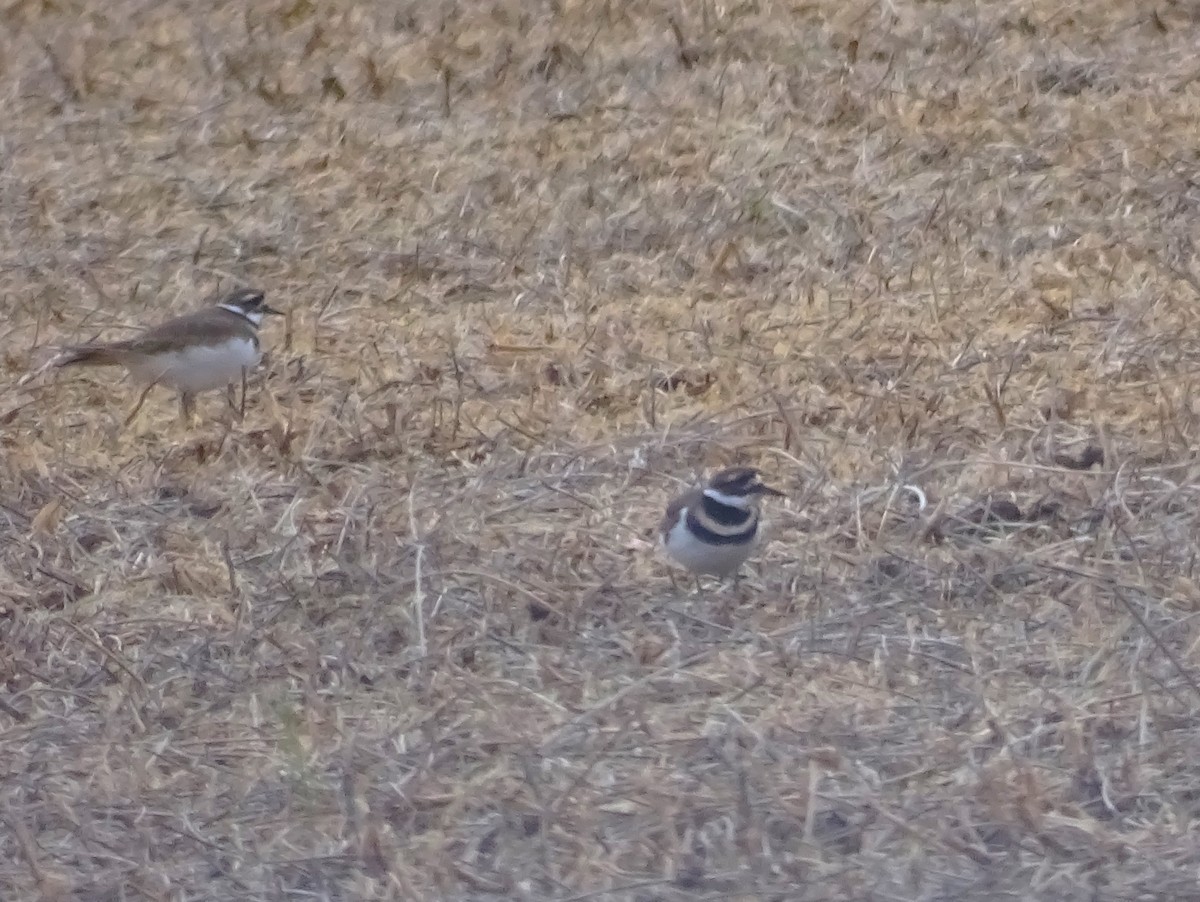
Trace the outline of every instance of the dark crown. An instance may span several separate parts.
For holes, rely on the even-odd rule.
[[[767,486],[761,482],[758,471],[749,467],[731,467],[715,473],[710,479],[708,484],[710,488],[727,495],[738,497],[747,497],[757,495],[766,495],[783,496],[782,492]]]
[[[261,290],[253,288],[241,288],[235,290],[218,302],[222,305],[236,308],[249,313],[256,312],[262,314],[280,315],[281,312],[265,304],[265,293]]]
[[[250,310],[259,308],[265,302],[265,293],[261,290],[250,288],[242,288],[235,290],[226,296],[220,303],[238,307],[243,309]]]

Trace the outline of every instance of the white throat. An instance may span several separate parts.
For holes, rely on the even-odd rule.
[[[748,496],[729,495],[711,487],[704,490],[704,495],[721,504],[737,508],[743,510],[751,510],[753,507],[753,499]]]
[[[220,304],[217,306],[248,320],[257,328],[261,326],[264,314],[262,312],[254,310],[247,310],[231,304]]]

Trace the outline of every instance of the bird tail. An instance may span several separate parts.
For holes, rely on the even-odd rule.
[[[109,345],[95,344],[88,344],[63,348],[52,361],[54,366],[61,367],[76,365],[94,366],[117,365],[122,363],[121,356],[116,349]]]

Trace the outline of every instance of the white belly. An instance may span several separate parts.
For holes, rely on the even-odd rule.
[[[140,381],[164,385],[183,393],[191,394],[221,388],[241,379],[243,370],[249,370],[258,364],[261,354],[254,341],[248,338],[237,338],[216,346],[199,346],[156,356],[151,360],[137,363],[130,368]]]
[[[757,543],[757,538],[753,541],[743,544],[710,545],[696,539],[685,527],[682,517],[664,538],[663,545],[669,555],[685,567],[695,573],[726,577],[738,569],[750,555]]]

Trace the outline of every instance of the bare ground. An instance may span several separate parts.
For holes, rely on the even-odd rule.
[[[0,10],[0,302],[4,315],[0,404],[0,898],[53,900],[410,899],[1150,900],[1199,898],[1200,748],[1196,563],[1200,265],[1196,261],[1200,9],[1191,3],[799,3],[451,2],[18,2]],[[271,352],[240,423],[211,395],[198,428],[182,429],[169,396],[154,394],[132,428],[119,428],[138,391],[105,372],[21,381],[54,346],[155,322],[246,282],[291,313],[265,335]],[[771,510],[772,538],[737,591],[713,585],[694,597],[653,549],[650,532],[666,499],[713,465],[755,463],[791,497]]]

